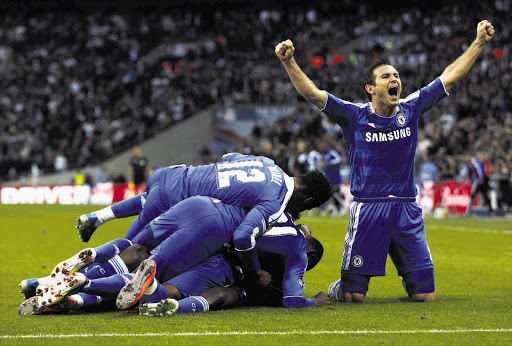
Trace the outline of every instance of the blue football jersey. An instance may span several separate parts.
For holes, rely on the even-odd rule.
[[[190,166],[185,174],[184,181],[186,197],[198,195],[213,197],[227,204],[239,206],[250,210],[244,221],[237,229],[234,237],[235,247],[239,250],[251,250],[254,246],[256,237],[264,233],[269,227],[273,225],[284,211],[293,191],[294,185],[293,178],[289,177],[269,158],[258,156],[244,155],[237,153],[231,153],[223,156],[221,162],[204,166]]]
[[[348,151],[349,162],[352,170],[351,183],[351,191],[356,201],[386,200],[395,198],[399,198],[414,201],[417,192],[414,180],[414,160],[416,149],[418,124],[419,116],[424,113],[444,97],[447,93],[441,80],[438,78],[427,86],[400,100],[397,111],[393,116],[385,117],[376,113],[370,102],[362,104],[345,101],[328,94],[328,98],[325,106],[322,110],[326,115],[341,126]]]
[[[303,293],[305,286],[303,278],[308,262],[306,250],[306,241],[304,235],[298,228],[287,213],[284,213],[274,227],[263,235],[258,241],[256,247],[259,258],[263,269],[272,274],[273,284],[277,287],[281,286],[283,293],[283,305],[290,308],[314,306],[316,305],[312,299],[307,299],[303,297]]]
[[[270,159],[260,156],[244,155],[237,153],[230,153],[223,156],[221,162],[202,166],[177,167],[173,166],[156,171],[154,174],[161,176],[158,180],[163,189],[159,196],[165,203],[158,204],[159,208],[172,206],[182,200],[194,196],[206,196],[215,198],[226,204],[242,207],[249,211],[245,219],[236,229],[233,235],[233,241],[243,266],[247,271],[259,271],[259,265],[254,247],[257,238],[267,231],[277,220],[284,211],[293,192],[294,186],[294,179],[288,176]]]

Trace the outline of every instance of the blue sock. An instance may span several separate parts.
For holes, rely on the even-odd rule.
[[[205,312],[209,312],[209,305],[207,301],[204,297],[200,296],[190,296],[192,297],[185,298],[179,301],[179,305],[178,309],[175,313],[188,313]]]
[[[145,302],[155,303],[167,298],[168,297],[167,292],[167,291],[163,285],[158,282],[158,280],[154,279],[152,284],[147,290],[140,300],[140,304],[147,303]],[[150,292],[147,292],[153,290],[152,285],[156,285],[156,287],[152,293],[148,294]]]
[[[118,274],[107,277],[91,280],[86,284],[82,287],[82,292],[94,295],[105,296],[116,296],[125,285],[132,279],[134,275],[126,273],[124,274]]]
[[[116,274],[127,273],[129,272],[125,264],[118,255],[114,256],[107,261],[100,263],[92,264],[91,266],[87,267],[82,271],[86,277],[90,279],[90,280],[95,279],[108,277]]]
[[[88,310],[93,311],[101,309],[109,308],[113,308],[117,309],[115,306],[115,297],[102,297],[81,292],[71,296],[73,298],[77,301],[77,305],[73,310]]]
[[[123,238],[119,238],[108,242],[104,244],[94,248],[96,255],[95,262],[102,262],[107,260],[111,258],[125,250],[132,245],[131,241]]]
[[[144,193],[133,197],[114,204],[111,207],[112,211],[117,218],[123,218],[138,215],[142,210],[144,204],[147,197],[147,193]]]

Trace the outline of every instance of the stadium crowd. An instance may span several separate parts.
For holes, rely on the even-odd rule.
[[[290,173],[304,168],[294,160],[304,148],[315,149],[325,142],[347,159],[341,131],[304,102],[294,89],[273,52],[275,44],[290,37],[302,53],[295,58],[319,87],[345,99],[366,101],[360,81],[363,67],[377,56],[386,55],[399,70],[407,95],[431,81],[472,42],[474,24],[485,17],[494,23],[497,34],[468,75],[453,91],[452,95],[422,118],[418,151],[417,168],[427,159],[438,165],[440,179],[458,179],[468,161],[468,154],[481,156],[488,161],[492,172],[510,180],[512,164],[512,101],[508,93],[512,83],[511,30],[508,24],[512,18],[511,0],[497,0],[485,3],[438,1],[439,6],[413,5],[398,7],[345,0],[336,3],[318,2],[315,8],[307,8],[294,1],[288,7],[258,8],[251,11],[239,4],[218,8],[212,4],[168,9],[150,8],[135,11],[59,9],[48,10],[8,9],[0,26],[1,53],[0,140],[0,180],[15,179],[26,175],[35,166],[45,172],[96,164],[128,146],[139,142],[210,105],[228,106],[243,103],[284,104],[296,106],[295,112],[271,124],[261,124],[255,128],[253,139],[238,150],[261,153],[275,158]],[[158,45],[188,42],[194,47],[181,55],[167,54],[153,61],[143,59]],[[394,48],[387,50],[387,44],[371,38],[381,35],[405,35],[414,34],[414,40],[393,41]],[[342,53],[339,48],[357,39],[364,40],[365,48]]]

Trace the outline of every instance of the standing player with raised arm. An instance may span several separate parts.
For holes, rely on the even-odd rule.
[[[495,33],[494,28],[486,19],[477,24],[477,37],[464,53],[444,70],[441,76],[428,85],[405,98],[400,100],[402,86],[398,71],[387,61],[379,60],[367,68],[363,77],[363,85],[370,102],[363,104],[355,104],[338,98],[318,88],[302,71],[293,57],[295,48],[289,39],[276,45],[275,51],[285,68],[294,86],[301,95],[342,127],[352,171],[351,190],[354,197],[350,210],[350,217],[341,266],[341,279],[330,284],[329,291],[338,301],[362,302],[366,294],[371,276],[385,276],[385,265],[388,252],[404,282],[407,293],[414,301],[435,301],[435,286],[433,264],[426,239],[422,211],[415,201],[416,191],[414,180],[414,156],[416,147],[419,116],[424,113],[444,97],[456,82],[466,75],[485,46]]]

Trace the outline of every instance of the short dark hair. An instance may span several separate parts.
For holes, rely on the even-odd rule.
[[[313,171],[303,174],[299,175],[299,180],[304,189],[304,194],[308,197],[314,198],[312,202],[308,204],[308,209],[311,209],[320,206],[326,202],[331,198],[332,194],[332,189],[328,179],[322,172],[318,171]]]
[[[363,87],[368,98],[371,102],[371,94],[369,94],[366,90],[366,85],[375,85],[375,81],[374,70],[379,67],[385,65],[391,65],[390,61],[386,59],[382,58],[380,58],[374,62],[370,65],[366,67],[363,73]]]
[[[315,252],[308,254],[308,263],[306,269],[308,271],[314,268],[316,265],[321,259],[323,255],[324,250],[323,246],[319,240],[313,237],[312,236],[309,242],[311,246],[312,250],[315,250]]]

